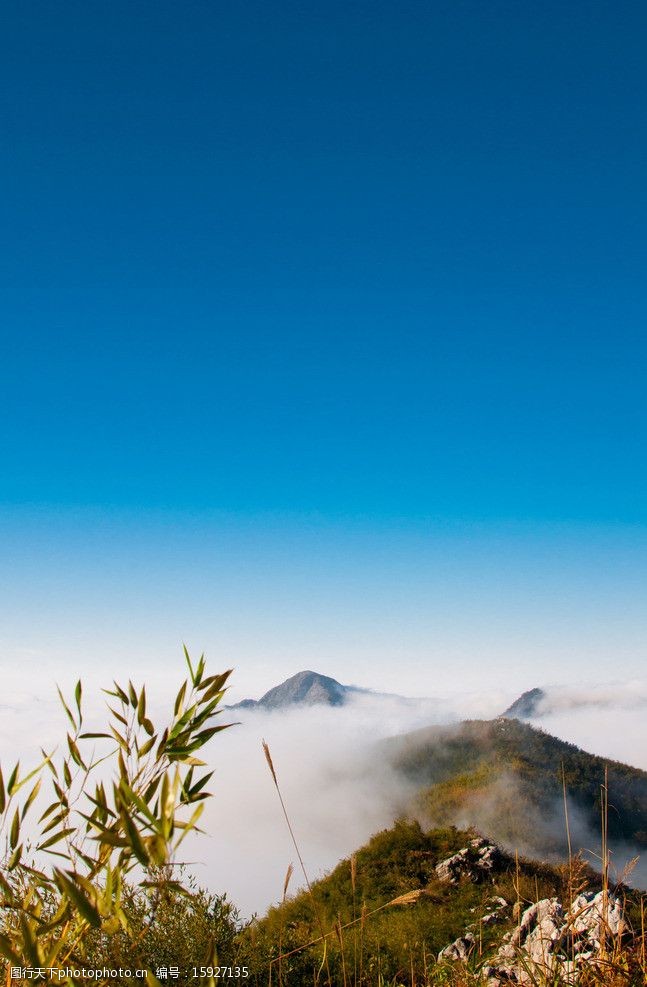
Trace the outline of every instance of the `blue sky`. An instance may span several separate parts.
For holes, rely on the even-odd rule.
[[[315,663],[343,678],[393,686],[393,664],[409,691],[429,692],[442,660],[478,676],[485,663],[504,681],[512,664],[523,681],[593,667],[600,676],[620,657],[624,668],[641,668],[645,639],[645,384],[647,84],[643,53],[647,11],[636,3],[138,3],[23,3],[5,12],[0,73],[3,96],[3,202],[1,418],[4,661],[28,652],[32,661],[77,662],[93,648],[103,661],[154,652],[170,662],[183,638],[237,665],[243,683],[263,683]]]

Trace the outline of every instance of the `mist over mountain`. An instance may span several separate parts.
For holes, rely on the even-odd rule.
[[[500,715],[509,718],[543,720],[549,717],[580,711],[590,711],[641,710],[647,708],[647,683],[635,680],[618,683],[578,684],[536,687],[524,692]]]
[[[419,788],[409,810],[427,825],[473,826],[505,847],[545,859],[559,860],[567,853],[569,831],[573,851],[585,851],[590,859],[599,851],[601,809],[605,785],[612,808],[607,823],[618,866],[647,848],[647,771],[594,755],[517,719],[501,718],[489,721],[466,721],[456,725],[431,727],[385,741],[380,745],[391,769]],[[647,869],[643,866],[634,873],[638,884],[647,881]]]

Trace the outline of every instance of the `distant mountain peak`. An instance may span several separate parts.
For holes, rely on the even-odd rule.
[[[503,718],[529,719],[535,716],[541,703],[547,695],[543,689],[536,687],[521,694],[502,715]]]
[[[268,691],[257,701],[248,699],[236,704],[236,708],[257,708],[271,710],[289,707],[297,705],[302,706],[324,705],[331,706],[341,706],[347,701],[349,694],[361,691],[351,686],[345,686],[332,678],[311,670],[302,670]]]

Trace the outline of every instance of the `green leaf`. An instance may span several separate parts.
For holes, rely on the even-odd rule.
[[[195,685],[195,677],[190,657],[186,645],[183,645],[184,654],[189,670],[192,684]]]
[[[109,706],[108,708],[113,716],[126,727],[128,726],[128,722],[126,718],[113,708]]]
[[[175,846],[175,850],[178,848],[184,839],[188,832],[196,828],[196,824],[203,812],[205,807],[202,801],[196,808],[187,823],[177,822],[178,828],[184,829]]]
[[[156,735],[152,735],[143,745],[137,747],[137,752],[140,757],[145,756],[152,748],[157,738]]]
[[[40,772],[47,762],[47,757],[46,759],[19,781],[14,784],[12,794],[17,792],[35,776]]]
[[[144,800],[148,803],[150,803],[158,788],[160,784],[161,778],[159,775],[157,778],[152,781],[146,789],[144,793]]]
[[[63,821],[69,814],[69,807],[64,807],[61,811],[56,814],[41,831],[41,836],[44,836],[45,834],[53,829]]]
[[[53,785],[61,804],[67,807],[69,805],[66,793],[56,781],[53,784]]]
[[[168,740],[174,740],[180,735],[195,713],[197,709],[197,704],[194,704],[186,710],[173,726],[168,736]]]
[[[41,786],[41,778],[39,778],[24,804],[21,815],[21,819],[24,819],[27,812],[37,796]]]
[[[147,851],[153,864],[157,866],[162,866],[168,861],[168,849],[166,841],[161,835],[157,834],[146,839],[146,845]],[[167,884],[169,882],[162,882]]]
[[[116,739],[120,747],[129,754],[129,747],[126,740],[115,728],[111,726],[110,729],[114,738]]]
[[[16,809],[11,825],[10,836],[10,845],[11,849],[15,848],[18,842],[20,827],[20,817],[19,810]]]
[[[61,830],[53,836],[37,846],[36,850],[45,850],[67,836],[75,831],[73,826]]]
[[[120,848],[128,847],[128,842],[125,838],[110,830],[101,829],[98,835],[91,837],[92,840],[99,843]],[[94,825],[97,826],[96,822]]]
[[[20,844],[13,852],[10,857],[8,861],[7,868],[10,871],[14,869],[18,863],[20,859],[22,852],[23,848],[23,844]]]
[[[39,823],[44,821],[54,810],[60,806],[60,804],[57,800],[48,806],[42,814],[38,821]]]
[[[4,812],[6,805],[6,795],[4,783],[4,779],[2,773],[1,766],[0,769],[0,815]]]
[[[15,793],[16,789],[16,785],[18,776],[19,766],[19,762],[17,762],[9,778],[7,786],[7,792],[10,797]]]
[[[168,740],[169,733],[168,728],[165,728],[156,751],[156,756],[159,758],[164,751]]]
[[[212,771],[207,774],[201,779],[190,789],[189,793],[191,797],[192,797],[201,791],[208,782],[215,772]]]
[[[202,682],[199,688],[200,691],[204,691],[203,699],[210,699],[218,693],[225,691],[224,687],[233,670],[230,669],[221,674],[209,677]]]
[[[225,724],[223,725],[209,728],[202,731],[195,736],[192,746],[195,750],[195,746],[202,746],[217,733],[226,729],[233,724]]]
[[[86,766],[83,761],[77,745],[71,736],[67,734],[68,749],[73,760],[76,764],[84,770],[86,770]]]
[[[57,684],[57,690],[59,698],[67,716],[71,724],[74,731],[76,732],[77,728],[77,724],[69,708],[66,703],[60,688]]]
[[[134,804],[147,819],[152,823],[156,822],[155,818],[146,802],[140,797],[138,793],[131,788],[125,781],[121,781],[119,786],[121,791],[125,794],[131,804]]]
[[[182,708],[187,688],[187,682],[185,681],[181,687],[177,695],[174,707],[174,717],[178,716]]]
[[[79,715],[79,724],[82,719],[81,710],[82,684],[80,678],[77,682],[74,695],[77,708]]]
[[[111,695],[117,698],[127,706],[129,701],[127,695],[121,688],[116,681],[112,680],[116,691],[103,690],[106,694]]]
[[[141,726],[143,723],[145,718],[146,708],[146,701],[145,686],[143,686],[138,700],[137,707],[137,716],[138,722]]]
[[[54,870],[54,877],[60,889],[68,898],[78,912],[89,924],[95,928],[99,928],[101,924],[101,919],[98,910],[95,906],[78,886],[75,882],[73,874],[66,875],[56,867]]]
[[[150,862],[149,857],[136,825],[125,809],[121,809],[120,815],[126,834],[129,844],[135,856],[144,866],[148,866]]]
[[[46,754],[45,750],[41,747],[41,752],[43,755],[44,760],[43,764],[46,765],[54,777],[57,778],[58,776],[57,770],[54,764],[51,759],[51,755]]]
[[[199,687],[200,683],[201,683],[205,668],[205,663],[204,654],[202,654],[198,663],[195,674],[194,682],[194,686]]]

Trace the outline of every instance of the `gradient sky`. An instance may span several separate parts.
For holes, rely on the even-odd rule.
[[[479,2],[104,2],[26,3],[5,8],[2,35],[2,318],[1,661],[34,670],[95,664],[173,663],[183,639],[218,663],[236,664],[241,692],[258,691],[302,667],[316,667],[347,681],[427,695],[451,677],[475,683],[484,672],[513,691],[549,679],[634,675],[644,663],[647,520],[645,439],[647,155],[646,6],[635,3]]]

